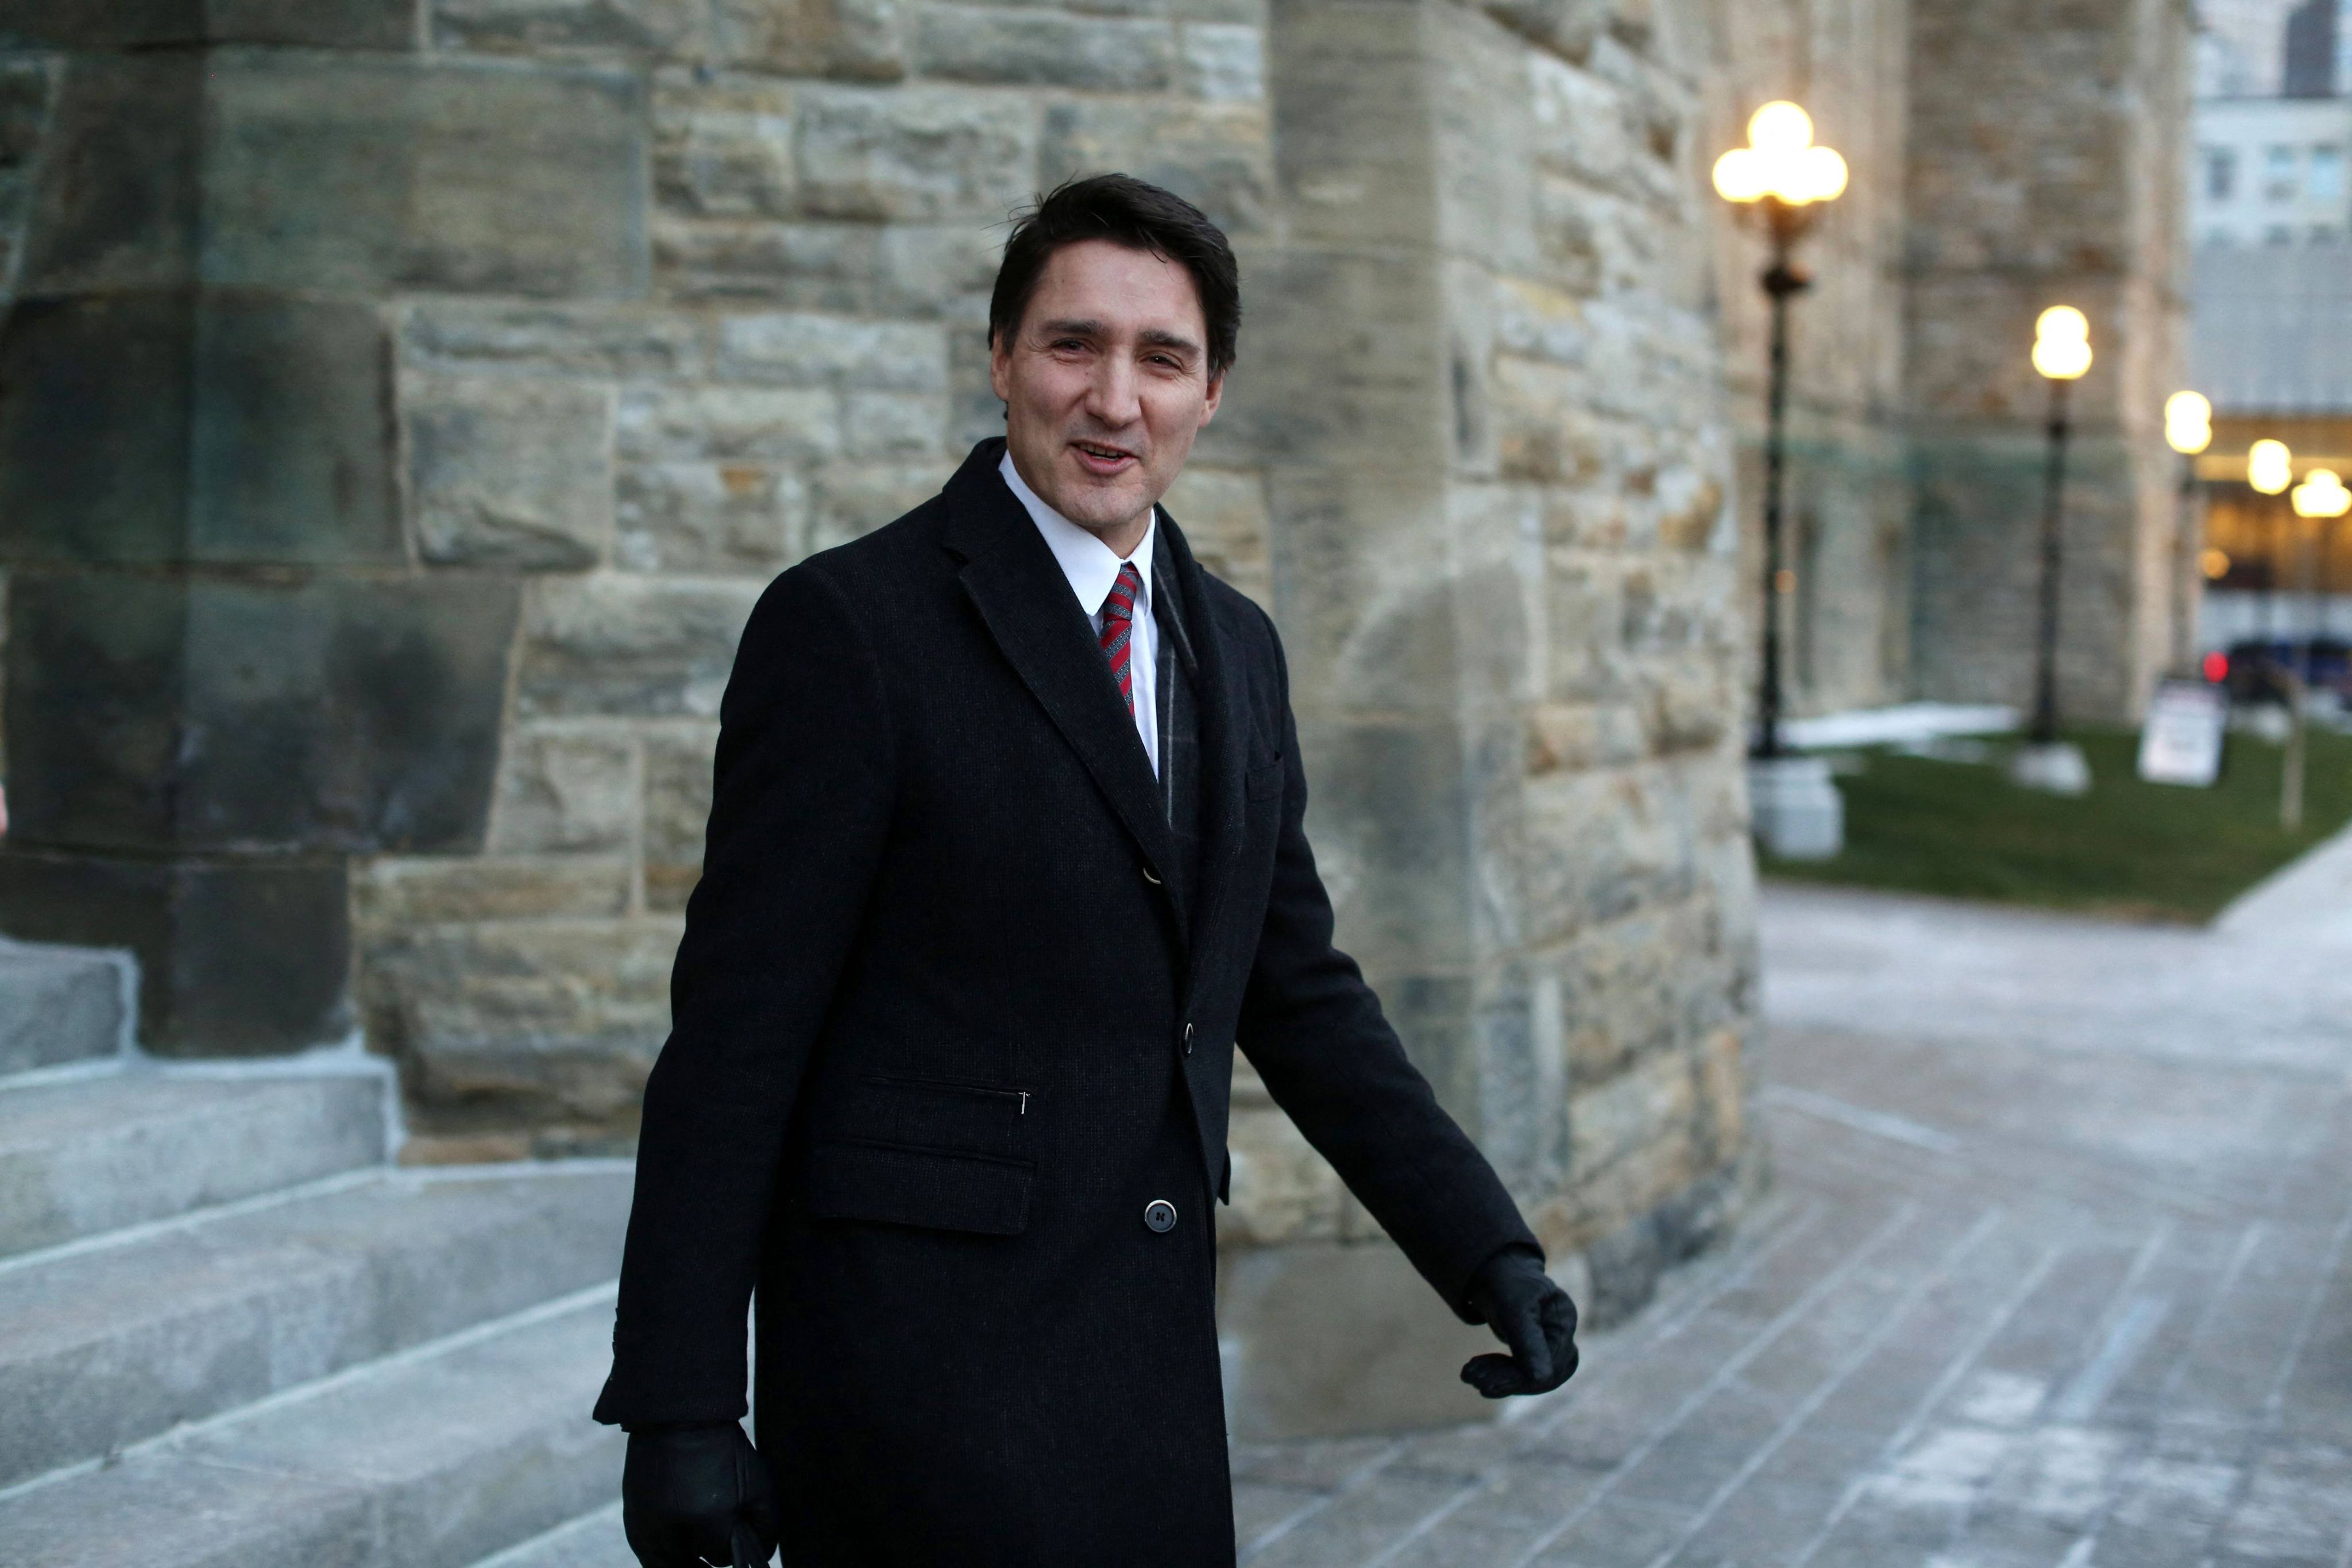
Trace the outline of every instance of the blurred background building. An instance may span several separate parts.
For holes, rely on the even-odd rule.
[[[742,617],[776,570],[915,505],[1001,417],[985,386],[985,301],[1007,213],[1066,174],[1118,167],[1178,189],[1228,227],[1242,258],[1248,318],[1228,404],[1168,503],[1206,561],[1273,610],[1287,639],[1320,853],[1342,926],[1420,1061],[1606,1318],[1638,1307],[1662,1268],[1717,1236],[1761,1173],[1745,1123],[1741,1053],[1755,1019],[1754,879],[1741,778],[1753,675],[1763,249],[1706,190],[1706,168],[1767,98],[1801,100],[1854,178],[1805,256],[1820,284],[1798,309],[1792,426],[1791,700],[1804,712],[1924,697],[2018,702],[2028,680],[2045,390],[2026,359],[2037,312],[2063,300],[2088,314],[2098,363],[2077,392],[2063,671],[2070,712],[2127,718],[2167,658],[2176,468],[2159,427],[2183,355],[2191,19],[2184,0],[1175,0],[1113,8],[911,0],[160,0],[143,6],[0,0],[0,563],[5,566],[8,839],[0,855],[0,932],[134,952],[140,1043],[167,1058],[282,1055],[352,1038],[397,1067],[411,1164],[626,1153],[700,841],[718,701]],[[1450,1376],[1462,1340],[1244,1069],[1225,1282],[1238,1431],[1331,1430],[1475,1414]]]
[[[2297,516],[2288,493],[2264,494],[2248,484],[2246,449],[2260,438],[2284,441],[2299,473],[2319,467],[2352,473],[2352,6],[2319,0],[2234,6],[2237,40],[2222,49],[2209,32],[2199,75],[2192,201],[2195,330],[2189,380],[2214,401],[2214,446],[2195,463],[2204,499],[2207,585],[2199,646],[2209,654],[2263,649],[2324,679],[2342,679],[2352,626],[2352,544],[2344,523]]]

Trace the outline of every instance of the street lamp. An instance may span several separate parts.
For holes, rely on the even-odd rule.
[[[1745,213],[1759,214],[1771,245],[1771,262],[1759,278],[1771,307],[1765,461],[1763,609],[1758,734],[1750,755],[1766,760],[1780,757],[1781,684],[1778,605],[1782,576],[1782,489],[1788,362],[1787,319],[1789,300],[1810,286],[1810,275],[1792,262],[1792,247],[1847,184],[1848,168],[1840,153],[1814,142],[1811,121],[1801,106],[1775,100],[1759,108],[1748,121],[1748,145],[1726,152],[1713,166],[1713,184],[1717,195]]]
[[[2077,308],[2056,304],[2040,312],[2032,355],[2032,367],[2050,383],[2049,446],[2041,542],[2040,609],[2034,704],[2027,743],[2012,762],[2012,777],[2021,784],[2062,794],[2081,794],[2089,787],[2088,767],[2079,750],[2058,741],[2056,677],[2065,446],[2068,430],[2067,397],[2071,384],[2086,373],[2093,360],[2087,320]]]
[[[2169,395],[2164,406],[2165,436],[2168,445],[2181,456],[2175,559],[2176,593],[2173,661],[2174,675],[2185,679],[2193,676],[2198,576],[2197,561],[2202,531],[2196,511],[2196,457],[2207,449],[2212,438],[2210,402],[2198,392],[2183,390]]]
[[[2266,438],[2253,442],[2248,452],[2248,482],[2252,489],[2263,494],[2277,495],[2286,490],[2292,481],[2292,453],[2284,442]]]
[[[1848,169],[1841,154],[1814,142],[1811,118],[1795,103],[1778,100],[1759,107],[1748,123],[1748,145],[1726,152],[1713,166],[1713,188],[1745,218],[1759,219],[1770,243],[1770,260],[1759,279],[1770,304],[1767,434],[1765,450],[1761,647],[1757,728],[1748,769],[1751,812],[1756,832],[1771,852],[1790,858],[1827,858],[1843,847],[1843,803],[1823,760],[1783,752],[1780,604],[1790,579],[1783,569],[1782,504],[1788,366],[1789,300],[1810,286],[1811,277],[1792,260],[1793,247],[1847,185]]]

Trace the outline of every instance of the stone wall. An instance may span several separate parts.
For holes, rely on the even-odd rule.
[[[2048,304],[2074,303],[2090,318],[2095,363],[2073,392],[2059,669],[2062,717],[2118,720],[2135,713],[2168,655],[2169,559],[2176,461],[2161,441],[2161,403],[2180,384],[2185,283],[2184,217],[2189,24],[2185,0],[2105,0],[2058,7],[2017,4],[1914,6],[1908,206],[1906,384],[1917,490],[1913,520],[1914,689],[1926,697],[2028,701],[2035,642],[2038,536],[2049,391],[2028,361],[2036,314]]]
[[[1557,1253],[1587,1258],[1597,1318],[1638,1306],[1658,1269],[1725,1224],[1744,1171],[1739,1052],[1753,1004],[1752,896],[1740,799],[1733,463],[1706,269],[1704,26],[1664,4],[1179,0],[999,7],[921,0],[387,0],[120,6],[0,1],[0,237],[10,310],[0,331],[0,563],[8,570],[5,721],[17,830],[0,857],[0,930],[138,949],[151,1049],[184,1055],[297,1049],[356,1029],[402,1065],[416,1160],[624,1150],[666,1018],[667,965],[698,866],[715,712],[740,625],[777,569],[904,511],[1002,418],[985,388],[984,300],[1009,210],[1069,173],[1121,167],[1185,193],[1227,226],[1243,258],[1249,316],[1229,404],[1169,501],[1208,563],[1274,609],[1289,642],[1319,849],[1343,927],[1443,1098],[1490,1151]],[[1476,1414],[1450,1371],[1484,1336],[1451,1324],[1244,1069],[1225,1285],[1238,1430],[1297,1430]]]

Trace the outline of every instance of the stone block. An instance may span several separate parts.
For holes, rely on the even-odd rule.
[[[631,1115],[668,1025],[668,974],[681,928],[675,919],[541,921],[417,928],[385,933],[362,953],[362,986],[371,1041],[400,1057],[410,1092],[423,1107],[508,1124],[560,1119],[599,1121]]]
[[[43,46],[97,52],[211,44],[257,44],[328,48],[411,49],[416,46],[415,0],[7,0],[0,5],[0,47]]]
[[[1181,37],[1183,86],[1192,95],[1208,100],[1256,101],[1265,98],[1265,64],[1262,29],[1256,26],[1190,21],[1182,27]]]
[[[1570,1098],[1569,1110],[1574,1163],[1579,1173],[1594,1173],[1656,1147],[1664,1134],[1691,1127],[1696,1104],[1692,1062],[1682,1053],[1665,1052],[1651,1055],[1602,1084],[1580,1090]]]
[[[705,837],[711,800],[713,763],[717,737],[715,727],[698,726],[648,734],[646,748],[643,858],[646,906],[656,910],[683,910],[700,873]]]
[[[1232,235],[1247,235],[1265,227],[1271,205],[1273,133],[1265,107],[1257,102],[1089,99],[1054,103],[1045,113],[1039,182],[1048,187],[1066,178],[1117,168],[1160,184],[1192,203]]]
[[[166,560],[182,554],[194,305],[187,294],[130,294],[94,300],[18,300],[0,323],[0,560]]]
[[[1488,1329],[1463,1324],[1433,1298],[1429,1287],[1392,1245],[1383,1242],[1347,1245],[1325,1242],[1262,1249],[1221,1250],[1217,1294],[1219,1344],[1224,1357],[1229,1425],[1235,1437],[1251,1441],[1397,1430],[1494,1419],[1497,1409],[1458,1381],[1462,1363],[1497,1347]]]
[[[879,226],[866,223],[784,224],[766,220],[663,217],[656,219],[653,237],[656,275],[664,294],[690,301],[744,300],[788,308],[849,312],[873,309],[879,275]]]
[[[1273,603],[1269,543],[1272,527],[1263,479],[1258,475],[1205,468],[1196,465],[1186,468],[1162,499],[1169,515],[1174,519],[1202,565],[1264,605]]]
[[[699,374],[704,366],[699,321],[684,313],[617,305],[578,306],[441,299],[415,303],[405,310],[399,333],[403,363],[415,368],[508,369],[655,382]]]
[[[407,925],[499,920],[618,916],[628,912],[634,868],[626,857],[566,857],[379,858],[354,862],[352,870],[354,920],[371,931]]]
[[[547,581],[535,585],[517,686],[517,709],[524,717],[666,716],[715,717],[743,625],[765,584],[757,581],[680,583],[623,576],[599,576],[574,581]]]
[[[522,725],[507,739],[487,847],[493,855],[622,850],[634,842],[638,805],[636,747],[631,736],[607,728],[583,731]]]
[[[169,849],[470,847],[480,843],[518,605],[514,587],[489,578],[431,584],[319,579],[290,584],[44,575],[14,582],[8,700],[16,837],[34,843]]]
[[[796,472],[767,464],[675,462],[625,465],[619,472],[615,495],[616,563],[636,571],[730,574],[772,573],[787,563],[808,515],[807,486]]]
[[[134,970],[126,953],[65,946],[0,942],[0,1078],[63,1064],[120,1058],[130,1044]],[[19,1248],[9,1245],[9,1223],[21,1209],[14,1203],[0,1206],[0,1255]],[[5,1170],[0,1170],[0,1190],[7,1186]]]
[[[918,319],[934,317],[984,323],[1003,247],[999,234],[979,226],[917,226],[893,224],[879,236],[879,304],[893,314]]]
[[[727,315],[718,324],[717,370],[729,380],[791,385],[821,385],[859,390],[939,392],[946,388],[949,348],[943,328],[919,323],[866,321],[801,312]]]
[[[426,0],[432,40],[436,47],[527,51],[550,47],[610,48],[671,54],[690,53],[705,37],[708,9],[701,0]]]
[[[840,462],[821,467],[811,477],[810,522],[803,552],[810,553],[842,543],[888,523],[939,494],[954,465],[944,458],[927,462],[893,463]]]
[[[821,76],[877,81],[895,80],[905,73],[904,10],[898,0],[714,0],[712,26],[715,50],[719,59],[755,69],[795,76]]]
[[[1166,21],[1078,16],[1045,9],[1002,9],[934,2],[915,12],[911,59],[917,70],[933,79],[998,84],[1057,87],[1122,92],[1156,91],[1173,86],[1177,76],[1174,30]]]
[[[205,277],[221,284],[369,293],[400,289],[626,298],[642,292],[648,279],[644,89],[629,71],[583,66],[486,64],[227,51],[207,58]]]
[[[163,292],[24,300],[0,330],[0,506],[10,519],[2,548],[13,559],[366,565],[404,562],[392,474],[388,345],[374,312],[363,307],[239,294]]]
[[[390,349],[386,330],[373,307],[266,295],[207,292],[196,309],[188,529],[190,558],[216,563],[394,564],[405,562],[394,481]]]
[[[343,1037],[351,1028],[349,899],[340,859],[260,858],[196,863],[34,850],[20,847],[0,852],[0,932],[24,940],[130,949],[140,964],[139,1040],[150,1051],[171,1056],[262,1055],[304,1049]]]
[[[932,221],[961,217],[1000,223],[1012,209],[1034,198],[1037,171],[1037,127],[1035,108],[1017,97],[945,87],[913,87],[889,91],[835,88],[805,89],[801,96],[798,154],[803,206],[814,216],[875,221]]]
[[[22,226],[31,199],[37,155],[47,130],[55,84],[49,61],[37,57],[0,59],[0,277],[14,277],[21,250]]]
[[[854,392],[844,395],[842,414],[845,454],[854,458],[903,458],[943,452],[950,422],[950,400],[943,395],[889,392]]]
[[[624,460],[803,460],[829,456],[842,447],[840,408],[835,395],[825,390],[703,385],[665,386],[630,386],[622,393],[617,417],[616,450]]]
[[[194,282],[202,203],[201,132],[205,79],[203,57],[184,50],[132,55],[79,55],[68,59],[60,74],[43,145],[39,177],[27,211],[23,263],[14,289],[20,298],[85,289],[179,289]]]
[[[613,531],[614,493],[611,466],[614,395],[607,386],[499,375],[435,375],[408,376],[402,384],[401,401],[409,461],[409,490],[420,556],[431,563],[530,571],[579,571],[601,562]]]
[[[654,163],[655,191],[664,211],[695,216],[790,218],[796,213],[793,156],[793,96],[790,87],[769,79],[730,76],[704,81],[692,73],[672,68],[656,77]]]

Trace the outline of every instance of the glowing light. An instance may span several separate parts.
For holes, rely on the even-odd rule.
[[[2193,456],[2205,450],[2212,439],[2210,422],[2211,405],[2208,399],[2194,391],[2180,391],[2169,395],[2164,406],[2165,437],[2170,447],[2185,456]]]
[[[2302,483],[2294,488],[2290,500],[2298,516],[2315,519],[2330,519],[2343,516],[2352,509],[2352,489],[2347,489],[2337,474],[2330,469],[2319,467],[2309,471]]]
[[[2229,661],[2225,653],[2217,651],[2205,654],[2202,662],[2202,669],[2205,679],[2210,682],[2217,684],[2226,681],[2229,669]]]
[[[2044,310],[2036,321],[2036,336],[2032,357],[2034,369],[2045,377],[2055,380],[2074,380],[2084,374],[2094,360],[2089,342],[2089,323],[2081,310],[2069,305],[2056,305]]]
[[[1745,205],[1769,197],[1788,205],[1800,206],[1834,200],[1844,192],[1851,175],[1844,159],[1831,148],[1813,144],[1811,118],[1795,103],[1776,100],[1759,109],[1748,122],[1749,146],[1729,150],[1716,161],[1712,174],[1714,187],[1725,200]]]
[[[2253,443],[2248,451],[2248,482],[2252,489],[2263,494],[2277,495],[2286,490],[2292,481],[2292,454],[2285,444],[2277,440],[2265,438]]]
[[[2208,548],[2201,552],[2200,563],[2202,573],[2209,580],[2219,581],[2227,575],[2232,563],[2227,553],[2217,548]]]
[[[1809,114],[1799,105],[1783,100],[1762,104],[1752,115],[1748,126],[1749,144],[1759,152],[1769,154],[1795,153],[1812,145],[1813,129]]]

